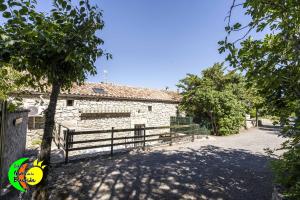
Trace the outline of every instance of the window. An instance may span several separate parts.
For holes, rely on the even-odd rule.
[[[152,110],[152,106],[148,106],[148,111],[151,112]]]
[[[33,129],[43,129],[44,127],[45,121],[44,117],[40,116],[35,116],[33,117],[29,117],[28,122],[28,129],[32,130]]]
[[[100,94],[104,94],[105,92],[106,91],[102,88],[93,88],[93,91],[96,93]]]
[[[67,106],[73,106],[74,104],[74,100],[67,100]]]

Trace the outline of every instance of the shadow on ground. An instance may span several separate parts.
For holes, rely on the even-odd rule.
[[[280,135],[280,131],[283,129],[279,126],[269,125],[262,125],[257,128],[260,130],[269,131],[268,133]]]
[[[172,151],[157,151],[116,157],[112,160],[95,158],[88,161],[80,162],[75,162],[57,167],[51,169],[50,185],[51,199],[107,199],[111,200],[116,199],[197,199],[233,199],[250,200],[270,199],[272,190],[271,173],[267,166],[269,158],[261,155],[257,155],[244,150],[230,149],[224,149],[213,146],[207,146],[196,150],[192,149]]]

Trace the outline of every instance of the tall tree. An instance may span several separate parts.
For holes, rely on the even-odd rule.
[[[228,34],[224,41],[220,41],[220,53],[228,52],[227,61],[235,68],[245,71],[248,81],[254,83],[261,95],[266,98],[266,106],[275,114],[281,117],[282,124],[286,125],[283,132],[290,138],[289,142],[284,143],[283,147],[286,151],[273,166],[275,170],[276,181],[284,187],[284,194],[289,199],[300,199],[300,167],[299,163],[300,151],[300,58],[300,0],[246,0],[239,4],[234,0],[227,17],[228,23],[225,29]],[[238,7],[243,7],[245,14],[250,17],[249,23],[243,25],[237,22],[232,22],[232,11]],[[230,36],[233,32],[243,33],[241,37],[234,41],[230,41]],[[288,117],[295,112],[297,117],[295,124],[288,123]],[[253,36],[253,31],[260,32],[267,32],[264,37],[260,38]]]
[[[32,0],[27,0],[15,1],[9,0],[5,2],[0,1],[0,11],[2,11],[2,16],[8,20],[0,30],[2,40],[0,41],[1,51],[0,53],[1,63],[8,63],[12,65],[15,70],[28,72],[31,77],[30,82],[31,86],[38,86],[42,89],[51,88],[49,105],[45,114],[45,124],[39,159],[44,161],[45,165],[49,165],[50,161],[52,134],[55,122],[54,120],[58,96],[61,90],[69,89],[74,84],[82,84],[86,78],[88,74],[94,75],[96,72],[95,62],[98,57],[105,56],[110,57],[110,54],[105,53],[100,47],[104,41],[95,34],[104,27],[104,23],[102,19],[102,13],[97,7],[90,4],[88,0],[80,0],[77,6],[70,0],[53,0],[53,9],[47,14],[36,11],[36,1]],[[36,199],[47,199],[47,193],[44,189],[48,171],[46,170],[44,178],[39,191],[35,196]]]
[[[247,80],[255,83],[261,95],[265,97],[270,108],[273,108],[274,114],[284,114],[293,112],[295,110],[294,103],[300,99],[300,19],[299,15],[300,11],[300,0],[275,0],[271,1],[263,0],[247,0],[242,3],[238,3],[234,0],[228,15],[228,24],[225,28],[228,34],[224,41],[218,42],[221,46],[219,50],[222,53],[227,51],[228,55],[226,59],[235,68],[245,71]],[[232,22],[232,11],[241,5],[246,13],[251,19],[248,24],[243,25],[238,22]],[[259,32],[269,32],[261,39],[255,39],[251,36],[254,31]],[[230,35],[234,32],[239,32],[244,35],[234,41],[230,41]]]
[[[227,73],[224,72],[224,68],[222,64],[216,63],[212,67],[202,71],[202,76],[188,74],[186,78],[180,80],[178,87],[182,89],[183,99],[182,98],[181,108],[185,110],[187,114],[193,116],[196,122],[204,124],[208,122],[214,135],[226,135],[238,133],[241,126],[244,125],[245,119],[245,115],[251,105],[251,103],[247,97],[249,93],[246,91],[245,82],[243,76],[232,71]]]

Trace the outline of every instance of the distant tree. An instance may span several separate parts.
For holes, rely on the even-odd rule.
[[[227,60],[235,69],[239,69],[245,72],[248,82],[255,84],[259,92],[266,100],[264,105],[274,114],[280,116],[282,125],[284,125],[283,133],[291,139],[284,143],[282,147],[286,152],[272,165],[275,173],[276,182],[282,185],[284,189],[284,194],[287,199],[300,199],[300,166],[299,164],[300,152],[300,55],[300,0],[246,0],[241,3],[237,3],[233,0],[229,13],[227,17],[228,23],[225,29],[228,34],[224,41],[220,41],[220,53],[228,52]],[[232,16],[233,10],[238,7],[243,7],[245,14],[251,17],[249,23],[243,25],[237,22],[232,22]],[[251,35],[253,31],[260,32],[264,31],[268,33],[264,37],[256,39]],[[240,38],[234,41],[230,41],[230,36],[234,31],[243,34]],[[296,114],[296,123],[292,124],[287,117]]]
[[[47,14],[36,11],[36,0],[25,0],[15,1],[9,0],[7,1],[0,1],[0,11],[2,11],[2,16],[7,19],[6,23],[0,28],[1,39],[0,44],[1,50],[0,55],[1,63],[9,63],[16,70],[21,72],[25,71],[29,73],[31,77],[29,84],[32,86],[37,86],[42,89],[51,88],[49,105],[45,114],[45,124],[39,159],[44,160],[44,164],[49,165],[51,148],[52,134],[55,122],[54,120],[58,96],[61,90],[69,89],[74,84],[82,84],[86,78],[88,74],[94,75],[96,72],[95,62],[98,57],[105,56],[110,57],[110,54],[106,54],[100,47],[104,41],[96,35],[96,32],[102,29],[104,25],[102,18],[102,12],[90,4],[88,0],[80,0],[77,6],[70,0],[53,0],[53,9]],[[48,197],[45,188],[47,173],[47,169],[39,191],[35,195],[35,199],[45,199]]]
[[[178,87],[181,88],[183,97],[181,105],[181,108],[185,110],[189,116],[193,116],[198,123],[209,122],[214,135],[226,135],[238,133],[240,128],[245,122],[245,115],[251,105],[251,101],[249,99],[249,94],[246,89],[243,76],[232,71],[224,74],[224,68],[222,64],[216,63],[212,67],[202,71],[202,76],[192,75],[194,74],[188,74],[186,78],[180,80]]]

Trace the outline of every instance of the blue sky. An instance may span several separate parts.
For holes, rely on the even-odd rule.
[[[227,0],[125,0],[93,0],[104,12],[105,29],[99,34],[105,42],[104,49],[113,55],[113,59],[108,61],[104,59],[99,59],[96,63],[98,71],[98,75],[87,79],[91,82],[98,82],[103,81],[103,69],[108,71],[107,78],[109,82],[134,86],[163,89],[167,86],[172,89],[176,89],[176,83],[188,73],[198,74],[204,69],[216,62],[222,62],[225,56],[218,53],[218,41],[223,39],[226,35],[224,28],[226,24],[224,20],[230,7],[231,1]],[[51,5],[50,0],[39,2],[41,9],[46,10]],[[245,22],[247,18],[239,11],[233,14],[240,20]]]

